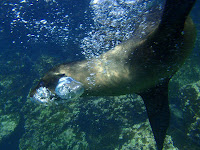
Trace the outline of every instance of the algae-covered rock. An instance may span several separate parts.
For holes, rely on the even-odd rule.
[[[26,102],[28,103],[24,106],[23,111],[26,115],[25,116],[26,120],[25,124],[25,128],[26,132],[20,140],[20,146],[19,144],[20,149],[29,149],[33,150],[44,149],[52,150],[57,149],[73,149],[86,149],[87,147],[87,143],[85,140],[85,136],[83,132],[79,131],[77,125],[76,125],[72,123],[77,113],[77,107],[76,109],[77,103],[76,105],[77,101],[73,102],[75,103],[68,103],[61,105],[56,105],[46,106],[35,104],[31,102]]]
[[[136,95],[125,95],[123,96],[115,97],[111,96],[111,97],[88,98],[87,101],[80,101],[79,105],[80,109],[80,113],[76,121],[77,124],[79,124],[80,128],[86,133],[88,141],[90,141],[89,145],[90,149],[102,149],[102,147],[107,150],[116,148],[120,146],[125,141],[120,139],[119,138],[123,127],[127,127],[131,126],[135,124],[146,120],[146,111],[142,99]]]
[[[151,128],[147,118],[146,111],[141,97],[134,95],[124,95],[126,96],[112,97],[97,97],[83,98],[60,105],[51,105],[46,107],[41,105],[40,106],[29,102],[24,106],[23,110],[26,115],[26,120],[25,124],[26,132],[20,140],[20,149],[29,149],[33,150],[40,149],[46,149],[51,150],[55,149],[62,150],[62,149],[69,150],[86,150],[93,149],[97,150],[132,149],[134,150],[146,148],[155,149],[155,143]],[[171,138],[166,138],[166,149],[174,148]]]
[[[128,139],[128,141],[124,143],[120,149],[121,150],[139,150],[143,149],[148,150],[154,150],[156,149],[156,145],[151,128],[148,119],[147,121],[142,123],[136,124],[128,128],[123,129],[122,133],[121,131],[120,139],[124,139],[122,138]],[[168,135],[167,135],[165,139],[164,146],[164,150],[179,150],[173,144],[172,137]],[[117,148],[114,150],[118,150]]]
[[[175,74],[171,79],[169,83],[169,94],[171,99],[174,98],[176,99],[179,95],[179,94],[178,90],[182,87],[188,84],[194,83],[199,81],[200,79],[200,64],[196,63],[199,62],[199,58],[197,58],[193,56],[192,55],[189,59],[188,58],[182,67],[181,67],[179,71],[175,73]]]
[[[19,122],[19,115],[15,114],[3,114],[1,110],[0,111],[0,144],[2,140],[9,137],[10,134],[14,132],[15,128],[18,126]]]
[[[191,139],[199,144],[200,144],[200,81],[198,81],[198,82],[186,85],[181,88],[180,89],[179,93],[181,102],[181,107],[183,111],[183,116],[185,121],[186,129],[186,133],[189,138],[193,138]]]

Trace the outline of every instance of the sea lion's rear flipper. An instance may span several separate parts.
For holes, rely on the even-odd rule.
[[[160,53],[159,52],[164,55],[172,55],[171,51],[174,50],[175,45],[177,40],[181,40],[183,37],[182,33],[183,35],[184,24],[188,15],[189,15],[190,11],[192,8],[196,0],[166,0],[166,1],[162,17],[157,32],[153,35],[156,36],[149,41],[153,43],[156,41],[158,46],[162,45],[163,41],[167,41],[170,42],[168,47],[164,52],[163,54],[162,49],[157,49],[158,54]],[[157,84],[157,85],[150,88],[139,93],[138,94],[142,97],[146,107],[147,112],[152,129],[157,146],[157,150],[162,150],[164,141],[166,134],[167,129],[169,125],[170,116],[168,98],[168,84],[170,76],[164,80]],[[163,68],[166,65],[161,63],[157,65],[164,65]],[[158,37],[163,37],[161,38],[157,40]],[[153,49],[154,45],[152,44]]]
[[[169,125],[170,116],[168,100],[168,85],[169,79],[165,79],[163,82],[158,85],[147,90],[141,93],[139,93],[141,97],[142,97],[145,104],[149,120],[154,136],[157,146],[158,150],[162,150],[163,146],[164,139],[165,139],[167,129]]]
[[[169,33],[172,30],[176,31],[176,33],[182,32],[182,29],[183,31],[185,21],[191,10],[196,1],[197,0],[166,0],[166,1],[163,12],[161,19],[160,25],[159,26],[161,30],[169,30]]]

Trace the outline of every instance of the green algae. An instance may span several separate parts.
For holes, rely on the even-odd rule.
[[[186,129],[186,135],[194,141],[200,144],[200,81],[197,81],[199,82],[188,84],[180,88],[180,92],[181,107],[183,111],[183,117],[188,119],[185,121]]]
[[[61,105],[55,105],[44,107],[46,106],[32,104],[28,101],[23,110],[27,113],[25,126],[26,132],[20,140],[20,149],[29,149],[27,148],[36,149],[74,149],[86,150],[92,149],[101,150],[102,148],[106,150],[117,149],[127,149],[131,147],[134,149],[148,148],[152,149],[155,148],[155,141],[148,121],[146,121],[147,118],[146,113],[141,97],[134,95],[125,95],[127,96],[113,97],[102,97],[96,98],[92,97],[87,99],[88,100],[82,98],[78,100]],[[169,146],[171,138],[168,138],[167,142]],[[172,141],[169,149],[174,147]]]
[[[9,136],[13,131],[14,133],[15,128],[18,126],[19,122],[19,116],[16,114],[3,114],[1,110],[0,112],[0,142],[4,139],[9,137]]]

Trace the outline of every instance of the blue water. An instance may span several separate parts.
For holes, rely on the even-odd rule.
[[[30,90],[45,73],[54,66],[61,63],[94,58],[107,51],[122,42],[130,38],[136,32],[138,37],[142,37],[148,34],[146,21],[154,23],[154,27],[158,24],[160,15],[162,14],[163,4],[161,0],[148,1],[142,0],[120,0],[116,1],[112,0],[100,0],[98,1],[82,0],[3,0],[0,3],[0,113],[0,120],[2,124],[0,126],[0,149],[67,149],[105,149],[112,150],[113,148],[120,149],[132,149],[142,148],[142,144],[138,146],[136,141],[135,145],[130,143],[136,133],[133,134],[133,126],[137,124],[144,128],[148,125],[143,125],[146,121],[147,117],[144,109],[142,103],[136,95],[132,95],[116,98],[93,98],[66,104],[62,106],[46,107],[35,104],[26,98]],[[191,13],[197,29],[197,41],[193,52],[187,61],[181,72],[177,74],[171,84],[171,99],[173,111],[172,120],[172,125],[168,132],[173,142],[173,146],[179,149],[200,149],[200,115],[198,104],[200,104],[198,97],[195,102],[191,99],[191,107],[182,106],[180,98],[177,94],[182,87],[191,83],[195,84],[196,89],[200,89],[200,85],[196,84],[200,79],[200,1],[197,1]],[[149,137],[147,141],[138,135],[135,139],[140,139],[150,147],[153,145]],[[154,11],[157,13],[152,17],[148,18],[148,14]],[[138,26],[143,26],[144,30],[140,31],[136,30]],[[129,104],[134,100],[135,106]]]

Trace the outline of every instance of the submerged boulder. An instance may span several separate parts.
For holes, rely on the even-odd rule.
[[[5,138],[9,138],[9,137],[14,131],[18,125],[19,123],[20,117],[16,114],[3,114],[1,110],[0,111],[0,144]]]
[[[24,106],[23,111],[26,119],[25,124],[25,133],[20,140],[20,149],[30,149],[34,150],[39,149],[45,149],[52,150],[56,149],[79,150],[86,150],[90,149],[103,150],[123,150],[131,148],[135,150],[139,150],[144,148],[151,149],[155,149],[155,143],[149,122],[148,122],[145,108],[141,97],[134,95],[126,95],[122,96],[100,97],[81,98],[75,101],[67,102],[60,105],[53,105],[45,106],[39,105],[29,102]],[[164,146],[166,150],[177,149],[173,145],[172,138],[168,134]]]
[[[189,84],[186,85],[181,88],[180,89],[179,93],[181,101],[181,107],[183,111],[183,117],[185,121],[186,128],[186,132],[187,136],[197,143],[200,144],[200,81],[197,82]]]

